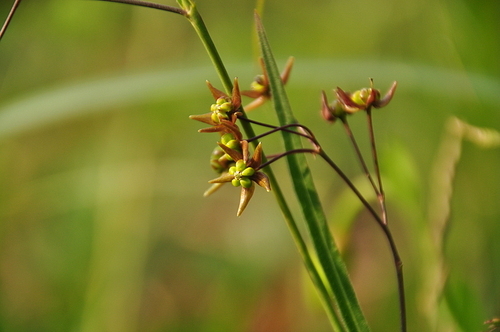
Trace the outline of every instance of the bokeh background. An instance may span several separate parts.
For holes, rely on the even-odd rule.
[[[330,331],[328,322],[308,279],[273,196],[258,188],[243,217],[235,217],[240,190],[226,186],[209,198],[201,197],[214,175],[207,163],[217,135],[196,133],[204,125],[188,120],[188,115],[206,113],[212,101],[204,80],[220,85],[203,48],[189,23],[182,17],[160,11],[97,1],[23,0],[0,46],[0,331]],[[332,89],[338,86],[351,91],[368,85],[368,77],[374,77],[376,87],[385,92],[395,79],[400,83],[392,104],[375,112],[375,126],[386,189],[390,220],[404,262],[410,331],[486,331],[485,320],[500,316],[500,151],[494,146],[495,130],[500,130],[500,2],[491,0],[354,0],[348,1],[316,0],[298,2],[274,0],[265,2],[263,20],[279,66],[290,56],[297,58],[288,87],[290,101],[298,119],[313,130],[331,156],[364,191],[366,184],[340,125],[329,125],[319,118],[319,91],[324,90],[333,98]],[[378,228],[336,175],[318,159],[309,160],[335,236],[344,253],[363,308],[373,331],[398,331],[397,292],[388,247]],[[232,77],[237,76],[245,89],[259,71],[253,24],[254,0],[198,0],[198,5]],[[475,126],[493,129],[488,136],[464,140],[445,127],[452,115]],[[369,157],[365,118],[359,114],[350,121],[362,147]],[[269,104],[250,114],[256,120],[277,123]],[[265,138],[266,151],[276,153],[283,150],[278,136]],[[278,161],[274,167],[285,189],[290,188],[286,166]],[[2,20],[10,9],[11,1],[0,1]],[[446,181],[453,178],[452,193],[446,191]],[[288,197],[298,214],[292,193]]]

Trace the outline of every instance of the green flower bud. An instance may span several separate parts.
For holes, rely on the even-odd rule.
[[[230,141],[226,144],[225,145],[230,148],[234,150],[241,150],[241,146],[239,141],[235,140],[232,140]]]
[[[235,178],[235,180],[234,178],[231,182],[234,187],[237,187],[241,185],[241,180]]]
[[[241,178],[239,181],[242,187],[247,188],[247,189],[251,187],[253,184],[251,179],[247,178]]]
[[[228,171],[230,173],[228,174],[234,175],[237,171],[235,166],[231,166]]]
[[[241,173],[242,176],[248,177],[252,176],[255,172],[255,171],[252,167],[248,167],[244,169]]]

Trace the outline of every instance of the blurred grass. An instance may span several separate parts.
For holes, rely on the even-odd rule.
[[[319,306],[311,302],[298,257],[280,215],[269,194],[259,190],[243,216],[235,218],[237,198],[229,187],[207,199],[201,198],[212,170],[203,167],[217,138],[196,133],[199,125],[188,120],[187,115],[203,113],[211,99],[203,80],[208,79],[219,85],[201,46],[188,23],[181,18],[152,10],[88,1],[24,1],[0,45],[0,330],[13,331],[328,331],[328,323]],[[463,1],[311,1],[299,8],[283,0],[267,1],[263,20],[276,56],[282,60],[293,54],[297,60],[288,89],[292,106],[299,119],[314,130],[326,150],[354,177],[360,172],[340,128],[331,128],[319,119],[319,91],[340,86],[348,90],[368,85],[367,77],[374,77],[376,86],[384,91],[394,79],[400,84],[393,103],[375,114],[377,139],[380,145],[391,222],[402,251],[408,289],[409,331],[429,331],[420,300],[422,272],[432,260],[426,225],[430,173],[448,116],[456,115],[472,124],[500,130],[498,94],[500,84],[498,2]],[[454,331],[480,331],[484,320],[500,315],[500,251],[498,150],[484,150],[466,141],[458,165],[451,206],[451,221],[444,253],[449,271],[450,313],[440,312],[445,328],[453,315],[458,319]],[[356,211],[356,203],[326,165],[311,160],[316,180],[334,227],[355,222],[341,240],[360,299],[374,332],[397,330],[396,291],[386,245],[378,230],[362,211]],[[253,1],[199,0],[198,5],[232,75],[239,76],[244,88],[258,72],[252,45]],[[258,119],[276,123],[267,107],[250,114]],[[353,119],[352,124],[360,139],[366,136],[362,119]],[[282,148],[270,140],[265,142],[278,152]],[[0,11],[6,14],[10,4],[1,2]]]

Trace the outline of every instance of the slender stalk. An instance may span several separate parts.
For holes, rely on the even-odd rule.
[[[217,72],[227,94],[230,95],[233,87],[231,78],[230,78],[217,49],[203,20],[197,9],[196,4],[190,0],[178,0],[178,2],[187,13],[186,17],[187,17],[194,29],[198,35],[208,54]]]
[[[385,194],[383,188],[379,165],[375,139],[373,124],[371,110],[370,106],[366,111],[367,115],[369,132],[370,141],[373,160],[374,166],[375,171],[378,182],[378,186],[379,190],[377,193],[377,197],[382,210],[382,220],[384,221],[384,225],[388,223],[387,217],[387,213],[385,199]]]
[[[342,119],[347,134],[350,138],[359,160],[365,173],[369,180],[376,194],[382,213],[381,221],[377,220],[378,223],[382,229],[390,245],[397,276],[400,313],[401,327],[401,331],[406,331],[406,309],[402,263],[391,233],[388,227],[385,197],[383,190],[381,177],[379,167],[372,120],[371,109],[367,111],[369,127],[369,132],[372,154],[378,181],[378,188],[370,174],[363,157],[357,144],[346,118]]]
[[[313,144],[317,145],[317,141],[313,135],[308,128],[300,124],[291,124],[279,127],[277,126],[265,124],[252,120],[250,120],[251,123],[262,125],[269,128],[273,128],[273,129],[262,134],[255,136],[246,140],[250,142],[280,131],[284,131],[290,133],[306,138],[312,141]],[[298,127],[303,129],[307,134],[288,129],[294,127]],[[246,121],[250,119],[245,118],[241,118]]]
[[[21,1],[22,0],[15,0],[9,13],[0,31],[0,40],[1,40],[11,21],[13,16]]]
[[[371,175],[357,143],[355,139],[354,135],[350,127],[346,117],[342,117],[341,120],[344,126],[347,135],[350,139],[357,156],[362,168],[364,172],[371,184],[378,198],[380,196],[380,192]]]
[[[399,300],[401,332],[405,332],[407,329],[406,314],[406,306],[403,273],[403,264],[398,253],[397,249],[388,225],[387,211],[386,207],[385,194],[383,188],[376,146],[373,124],[372,111],[371,106],[366,109],[368,124],[371,147],[374,166],[378,182],[379,192],[377,195],[382,211],[382,218],[383,224],[381,226],[390,244],[394,263],[397,275]]]
[[[138,6],[156,9],[170,12],[178,14],[185,16],[187,14],[186,11],[180,8],[164,5],[145,1],[135,0],[97,0],[99,1],[112,2],[125,4]]]
[[[402,332],[406,332],[407,328],[406,317],[406,307],[403,272],[403,264],[399,254],[391,232],[388,226],[368,202],[345,174],[327,154],[322,149],[318,154],[331,166],[354,193],[374,218],[382,229],[383,232],[388,241],[393,258],[394,265],[396,270],[396,274],[398,287],[398,295],[400,311],[400,324]]]
[[[396,274],[398,287],[398,296],[400,311],[400,321],[401,331],[405,332],[407,328],[406,317],[406,304],[404,287],[403,264],[399,254],[391,232],[388,226],[359,191],[348,177],[328,155],[319,147],[319,143],[317,143],[319,150],[313,149],[296,149],[287,151],[276,156],[267,162],[262,164],[260,168],[263,168],[285,156],[298,153],[310,153],[320,155],[336,172],[354,193],[378,223],[388,241],[393,258],[394,265],[396,270]]]

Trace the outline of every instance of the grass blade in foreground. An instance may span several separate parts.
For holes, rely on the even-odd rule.
[[[338,308],[339,314],[349,331],[370,331],[361,309],[348,276],[347,270],[328,227],[326,218],[319,200],[307,163],[306,157],[302,154],[289,154],[287,158],[290,173],[296,194],[300,203],[307,226],[322,269],[325,276],[324,281],[325,287],[331,291],[333,300]],[[256,14],[256,23],[260,46],[266,69],[269,76],[273,105],[278,117],[281,126],[298,122],[294,118],[285,91],[262,24],[259,18]],[[303,148],[299,136],[282,131],[285,147],[289,151]]]

